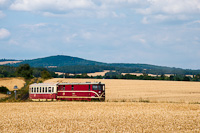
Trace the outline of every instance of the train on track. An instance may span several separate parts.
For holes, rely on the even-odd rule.
[[[103,84],[100,82],[94,82],[76,83],[70,83],[64,82],[62,83],[35,83],[30,85],[29,88],[29,99],[31,99],[33,101],[54,101],[61,100],[78,101],[83,100],[87,101],[96,100],[104,101],[105,99],[105,84]]]

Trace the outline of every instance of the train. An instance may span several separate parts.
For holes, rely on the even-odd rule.
[[[83,101],[81,100],[88,101],[97,100],[101,101],[105,101],[105,84],[104,84],[100,82],[91,82],[77,83],[73,83],[63,82],[61,83],[35,83],[30,85],[29,88],[29,99],[33,101],[55,101],[59,100],[74,101]]]

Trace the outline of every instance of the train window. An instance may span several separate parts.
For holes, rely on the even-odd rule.
[[[63,86],[63,90],[65,90],[65,86]]]
[[[37,86],[37,91],[38,93],[38,89],[39,89]]]
[[[52,87],[52,92],[54,92],[54,87]]]
[[[36,87],[34,87],[34,92],[36,92]]]
[[[98,86],[97,85],[93,85],[93,90],[97,90],[98,88]]]
[[[72,85],[72,90],[74,90],[74,85]]]
[[[48,90],[48,92],[51,92],[51,87],[49,87]]]
[[[100,84],[98,87],[98,90],[102,90],[102,86]]]
[[[33,91],[33,86],[32,88],[32,93]]]
[[[42,92],[44,92],[44,88],[43,86]]]
[[[41,92],[41,86],[40,88],[40,94]]]
[[[45,87],[45,92],[47,92],[47,87]]]
[[[90,91],[90,84],[88,90]]]

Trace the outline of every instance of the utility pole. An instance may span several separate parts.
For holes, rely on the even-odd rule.
[[[15,97],[15,101],[17,99],[16,94],[17,96],[17,90],[18,88],[16,84],[13,89],[14,89]]]

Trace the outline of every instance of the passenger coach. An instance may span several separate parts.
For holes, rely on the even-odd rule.
[[[29,99],[33,100],[34,101],[47,101],[45,100],[49,101],[53,100],[56,101],[57,99],[57,86],[58,86],[57,84],[45,83],[40,83],[36,84],[31,84],[29,87]]]
[[[85,100],[90,101],[94,99],[95,100],[105,100],[105,84],[103,84],[100,82],[96,82],[92,83],[90,82],[86,82],[84,83],[59,83],[53,84],[47,83],[49,84],[43,83],[36,84],[31,84],[29,89],[29,98],[34,101],[39,101],[64,100],[68,100],[72,101],[73,100]]]

